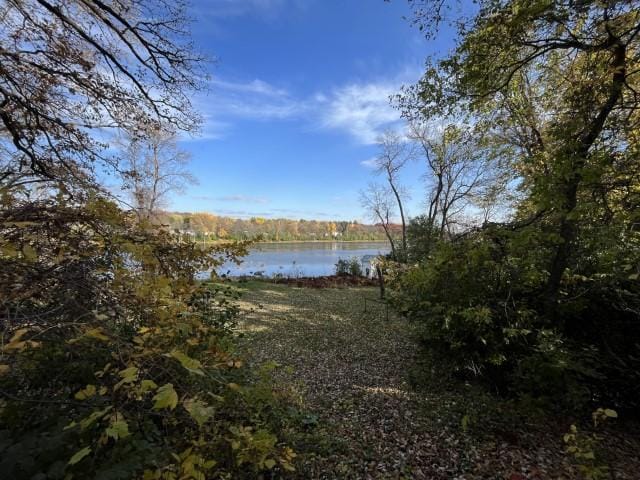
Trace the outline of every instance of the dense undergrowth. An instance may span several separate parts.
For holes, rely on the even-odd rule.
[[[0,288],[7,321],[3,328],[0,356],[0,467],[3,477],[15,479],[49,478],[152,479],[253,478],[261,471],[292,471],[295,453],[282,442],[278,433],[287,416],[280,408],[278,394],[273,390],[267,373],[248,369],[235,350],[231,330],[237,314],[236,292],[221,284],[193,282],[194,273],[218,265],[223,259],[236,258],[245,250],[241,243],[204,250],[190,243],[179,243],[166,233],[149,228],[104,199],[91,197],[82,206],[60,195],[56,202],[28,203],[5,193],[1,212]]]
[[[573,411],[605,405],[634,415],[638,410],[638,385],[640,366],[638,353],[640,292],[635,265],[638,265],[638,233],[631,231],[601,248],[592,249],[586,238],[582,245],[584,257],[595,260],[578,262],[564,277],[559,298],[550,304],[546,284],[545,264],[548,252],[540,240],[542,233],[534,228],[515,233],[495,226],[449,242],[443,242],[414,264],[393,266],[391,300],[400,312],[420,324],[426,354],[449,360],[450,368],[462,378],[479,380],[500,394],[529,401],[541,408]]]

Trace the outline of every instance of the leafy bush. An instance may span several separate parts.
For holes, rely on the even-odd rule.
[[[213,268],[244,253],[245,245],[219,246],[203,249],[191,243],[180,242],[167,232],[141,224],[107,200],[92,197],[82,204],[60,198],[36,203],[5,195],[0,213],[0,291],[9,322],[3,326],[0,359],[0,469],[7,478],[23,479],[44,478],[155,479],[253,478],[262,470],[292,471],[295,454],[280,441],[278,420],[271,414],[279,400],[264,377],[248,369],[234,350],[231,332],[237,312],[233,290],[210,282],[195,283],[193,273]]]
[[[390,283],[389,298],[397,309],[409,318],[422,324],[422,337],[426,351],[446,360],[460,376],[482,379],[497,391],[524,399],[547,402],[547,406],[578,408],[589,403],[607,403],[621,409],[633,410],[638,406],[640,359],[640,294],[637,281],[625,269],[614,264],[579,266],[584,274],[568,273],[564,276],[561,300],[550,307],[544,289],[547,276],[544,266],[547,256],[544,231],[537,227],[516,232],[494,228],[466,235],[454,241],[439,244],[420,262],[410,266],[391,264],[387,266]],[[616,263],[638,264],[628,244],[620,247]]]
[[[363,276],[363,273],[360,261],[357,257],[354,257],[350,259],[339,259],[335,266],[335,271],[336,275],[341,276],[349,275],[354,276]]]

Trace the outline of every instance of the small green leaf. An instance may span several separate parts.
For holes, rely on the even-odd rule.
[[[134,379],[137,374],[138,370],[138,368],[132,366],[119,372],[119,376],[124,379]]]
[[[617,412],[615,410],[609,409],[605,409],[604,412],[605,415],[610,418],[617,418],[618,416]]]
[[[93,412],[87,417],[80,421],[80,426],[82,430],[83,430],[89,427],[98,420],[105,416],[112,408],[112,406],[108,406],[101,410],[97,410]]]
[[[276,463],[276,461],[272,459],[268,459],[264,461],[264,464],[267,469],[272,469],[275,467]]]
[[[178,397],[176,392],[174,389],[172,384],[168,383],[160,387],[157,392],[153,399],[155,403],[154,404],[153,409],[157,410],[161,409],[168,408],[172,410],[177,406],[178,401]]]
[[[126,421],[122,416],[123,415],[118,415],[106,430],[106,435],[111,438],[115,440],[128,437],[130,434],[128,429],[128,425]]]
[[[136,378],[138,372],[138,368],[132,366],[120,371],[119,376],[123,379],[114,386],[114,390],[118,390],[123,384],[129,384],[134,382]]]
[[[201,368],[202,364],[197,360],[190,357],[182,352],[178,350],[174,350],[168,355],[171,357],[179,361],[182,366],[187,370],[192,373],[200,375],[205,375]]]
[[[72,456],[68,462],[68,465],[74,465],[81,461],[83,458],[90,454],[91,450],[91,448],[90,447],[86,447],[78,451]]]
[[[142,380],[140,387],[140,393],[144,394],[145,393],[152,390],[156,390],[158,387],[156,383],[152,380],[148,379],[144,379],[146,380]]]
[[[209,406],[201,400],[197,399],[190,399],[183,402],[183,405],[185,409],[196,422],[200,426],[207,422],[212,416],[214,412],[214,408]]]

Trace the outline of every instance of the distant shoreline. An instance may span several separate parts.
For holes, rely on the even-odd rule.
[[[272,243],[276,244],[285,243],[390,243],[386,240],[286,240],[276,241],[270,240],[272,241],[258,241],[253,243],[261,243],[259,244],[268,243]]]
[[[286,240],[276,241],[272,240],[266,241],[238,240],[233,240],[223,240],[207,241],[204,243],[211,244],[219,244],[244,241],[248,241],[257,244],[270,244],[303,243],[384,243],[388,244],[389,242],[386,240]],[[202,242],[194,239],[194,243],[202,243]]]

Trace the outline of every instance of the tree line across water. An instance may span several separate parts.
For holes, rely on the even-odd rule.
[[[219,216],[207,213],[158,212],[154,220],[174,233],[190,235],[197,240],[213,241],[218,240],[294,241],[383,241],[387,239],[381,226],[365,224],[355,221],[340,221],[296,220],[281,218],[274,219],[259,217],[254,217],[247,219],[241,219]],[[399,230],[399,225],[395,225],[391,227]]]

